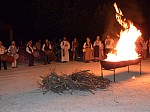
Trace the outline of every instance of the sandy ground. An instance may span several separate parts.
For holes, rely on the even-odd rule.
[[[0,72],[0,112],[150,112],[150,59],[142,61],[142,75],[139,74],[139,65],[135,65],[130,67],[130,73],[127,73],[127,67],[116,69],[116,82],[112,82],[110,87],[104,90],[95,91],[95,95],[89,92],[74,91],[72,95],[66,93],[61,95],[50,93],[43,95],[39,88],[37,81],[41,81],[40,76],[44,76],[51,72],[54,68],[56,72],[60,74],[65,73],[69,74],[77,70],[90,70],[96,74],[100,76],[100,65],[98,62],[84,63],[80,62],[58,63],[53,62],[52,64],[46,66],[36,62],[36,66],[32,67],[28,67],[25,65],[19,65],[19,67],[15,69],[10,68],[6,71],[2,70]],[[108,71],[104,71],[104,77],[105,77],[113,81],[113,72]],[[134,75],[136,79],[131,79]]]

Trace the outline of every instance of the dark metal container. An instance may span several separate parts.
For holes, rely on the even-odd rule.
[[[141,62],[142,58],[138,58],[134,60],[120,61],[116,62],[101,60],[100,62],[102,67],[106,70],[114,69],[128,66],[133,65],[135,65]]]

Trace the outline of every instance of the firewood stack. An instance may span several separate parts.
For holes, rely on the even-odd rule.
[[[70,89],[72,94],[73,90],[89,91],[93,93],[94,90],[101,89],[105,89],[109,86],[111,81],[105,78],[98,76],[94,75],[96,74],[91,73],[87,70],[83,71],[81,71],[73,73],[69,75],[66,74],[62,76],[60,76],[54,72],[53,72],[47,76],[46,77],[42,77],[41,76],[42,80],[41,82],[37,82],[39,83],[41,88],[42,88],[43,94],[47,93],[48,92],[52,92],[60,94],[64,92],[65,91],[70,91]]]

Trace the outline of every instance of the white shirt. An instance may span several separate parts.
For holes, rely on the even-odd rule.
[[[94,47],[97,46],[102,47],[103,46],[101,41],[95,41],[93,45]]]
[[[42,49],[42,51],[46,51],[45,50],[44,47],[45,49],[45,44],[43,44]],[[49,44],[49,49],[52,49],[51,44]]]
[[[27,53],[32,54],[34,51],[32,47],[31,46],[27,46],[26,48],[26,52],[29,52]],[[32,51],[32,52],[28,49],[30,48]]]
[[[85,42],[83,46],[84,50],[87,46],[87,43]],[[89,46],[91,49],[93,49],[92,44]]]
[[[70,49],[70,43],[67,41],[62,41],[60,45],[62,49],[66,49],[64,48],[69,49]]]

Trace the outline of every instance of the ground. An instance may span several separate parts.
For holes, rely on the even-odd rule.
[[[142,60],[142,75],[139,74],[139,65],[134,65],[130,67],[130,73],[127,72],[127,67],[116,69],[116,82],[112,82],[109,88],[102,90],[95,91],[95,95],[89,92],[78,91],[74,91],[72,95],[67,93],[59,95],[52,93],[48,93],[44,95],[39,89],[37,82],[41,80],[40,76],[45,76],[53,70],[60,74],[66,73],[68,74],[80,70],[92,70],[90,71],[100,76],[100,62],[95,62],[87,63],[79,62],[59,63],[53,62],[49,65],[43,65],[40,63],[36,63],[35,67],[28,67],[24,64],[18,64],[18,68],[14,69],[9,67],[9,69],[5,71],[3,70],[0,71],[0,112],[150,112],[150,60]],[[109,71],[104,71],[104,77],[109,79],[113,81],[113,72]],[[133,75],[135,78],[133,79]]]

